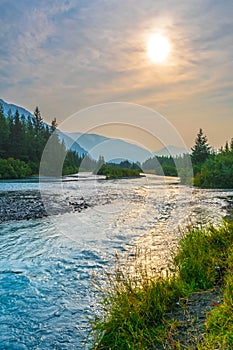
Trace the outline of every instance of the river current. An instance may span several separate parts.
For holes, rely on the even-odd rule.
[[[114,180],[97,180],[92,178],[68,179],[62,185],[62,191],[57,194],[56,184],[43,187],[43,192],[47,193],[46,202],[50,197],[53,205],[57,201],[66,205],[68,201],[77,201],[84,198],[88,206],[84,210],[49,216],[41,219],[16,221],[11,221],[0,224],[0,349],[36,349],[41,350],[64,349],[83,349],[89,345],[87,338],[90,330],[89,322],[99,311],[96,292],[93,282],[93,274],[104,280],[104,271],[112,271],[116,252],[121,261],[129,263],[128,257],[133,255],[137,247],[150,252],[154,266],[159,270],[166,266],[167,261],[174,250],[181,233],[177,228],[193,224],[218,224],[226,213],[227,196],[232,196],[232,191],[204,190],[179,185],[175,178],[165,178],[149,175],[143,178]],[[19,192],[39,190],[39,183],[0,182],[0,192],[19,191]],[[49,211],[51,203],[45,203]]]

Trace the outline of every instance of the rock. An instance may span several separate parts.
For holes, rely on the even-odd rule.
[[[37,219],[45,217],[49,215],[55,215],[65,213],[65,212],[76,211],[80,212],[82,210],[86,209],[90,206],[83,197],[70,200],[67,198],[60,198],[55,196],[54,200],[48,200],[49,205],[48,212],[47,212],[43,201],[38,191],[28,191],[24,192],[20,191],[18,192],[0,192],[0,223],[15,220],[24,220]]]

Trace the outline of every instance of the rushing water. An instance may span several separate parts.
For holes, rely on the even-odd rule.
[[[164,180],[155,176],[149,176],[145,178],[109,181],[82,180],[65,182],[62,186],[62,193],[56,198],[65,205],[67,201],[83,197],[92,206],[80,212],[66,213],[41,219],[25,221],[12,221],[0,225],[0,349],[85,349],[85,340],[89,331],[88,319],[98,312],[95,291],[92,286],[93,274],[113,267],[115,251],[123,261],[138,246],[151,251],[153,256],[153,262],[159,268],[166,264],[166,260],[174,248],[179,236],[177,229],[178,225],[186,225],[191,221],[195,223],[218,223],[225,214],[226,197],[233,194],[229,191],[203,190],[178,185],[173,179]],[[6,182],[0,184],[0,191],[25,191],[38,189],[38,183],[15,183]],[[47,190],[51,195],[53,203],[56,199],[54,195],[55,187],[48,185]]]

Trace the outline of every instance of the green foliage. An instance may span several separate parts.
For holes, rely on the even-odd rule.
[[[180,296],[184,295],[183,286],[180,281],[174,277],[166,280],[162,279],[153,280],[142,274],[139,282],[139,277],[134,279],[124,275],[118,276],[115,285],[112,285],[114,294],[104,302],[104,308],[106,313],[106,317],[103,323],[95,324],[97,333],[96,345],[95,349],[147,349],[156,348],[156,343],[161,342],[165,330],[161,325],[167,311],[174,305]],[[98,344],[98,337],[101,335],[101,340]],[[110,306],[110,315],[108,312]]]
[[[43,119],[39,110],[38,105],[35,109],[34,113],[33,122],[35,130],[36,135],[39,135],[42,130],[44,129],[43,120]]]
[[[208,315],[206,325],[206,334],[205,338],[203,342],[198,348],[198,350],[210,350],[214,349],[223,350],[231,350],[233,347],[233,273],[232,275],[233,267],[233,253],[232,240],[229,246],[227,259],[226,260],[226,271],[224,281],[225,286],[223,296],[223,302],[214,308]]]
[[[9,125],[7,122],[6,118],[4,117],[2,105],[0,103],[0,157],[4,157],[6,152],[5,148],[9,138]]]
[[[185,154],[178,156],[174,157],[168,156],[170,157],[164,156],[155,156],[147,160],[143,163],[142,168],[145,172],[152,173],[157,175],[166,176],[171,176],[175,177],[179,176],[181,183],[192,184],[193,173],[192,172],[192,167],[189,154]]]
[[[66,154],[65,160],[63,166],[62,174],[65,175],[74,174],[78,172],[82,159],[81,157],[77,157],[77,156],[76,152],[72,151],[68,151]]]
[[[8,111],[8,117],[6,118],[3,113],[3,109],[0,103],[0,105],[0,173],[0,178],[4,179],[15,178],[22,178],[34,174],[38,174],[41,157],[44,150],[45,146],[53,132],[56,130],[57,124],[56,119],[53,120],[51,127],[43,123],[43,119],[37,106],[33,117],[30,116],[26,117],[23,115],[20,116],[17,109],[15,115],[12,115],[11,110]],[[66,152],[64,144],[60,142],[55,133],[53,135],[53,150],[50,161],[47,165],[48,168],[53,168],[53,174],[58,176],[58,173],[68,174],[77,172],[82,159],[75,153],[70,151]],[[63,169],[55,169],[56,165],[62,157],[65,159]]]
[[[167,313],[173,309],[180,298],[186,297],[193,292],[212,287],[217,283],[226,283],[224,298],[224,302],[221,308],[222,313],[216,310],[208,320],[205,344],[213,345],[200,348],[201,349],[231,349],[232,344],[233,294],[232,274],[233,260],[233,222],[227,221],[217,229],[211,226],[205,229],[191,229],[189,233],[183,237],[179,245],[177,253],[174,259],[174,268],[169,271],[166,277],[157,277],[153,275],[153,266],[149,266],[145,269],[140,269],[132,276],[130,266],[128,271],[117,266],[116,273],[110,276],[108,285],[103,297],[103,307],[104,313],[102,318],[96,318],[92,325],[94,334],[93,349],[99,350],[106,349],[163,349],[167,338]],[[220,343],[214,342],[216,333],[221,339]],[[174,349],[179,349],[179,344],[174,345]],[[213,344],[225,345],[217,347]]]
[[[191,156],[193,164],[194,174],[194,185],[199,187],[206,188],[233,188],[233,139],[231,140],[230,145],[227,141],[224,148],[223,146],[218,152],[210,152],[210,148],[207,142],[207,138],[203,135],[202,128],[197,137],[195,146],[192,149],[192,154]]]
[[[143,170],[147,171],[153,171],[154,174],[164,176],[162,175],[169,176],[178,176],[176,166],[174,160],[171,156],[167,157],[168,156],[155,156],[148,159],[144,162],[142,166]]]
[[[178,175],[176,167],[171,166],[167,165],[164,165],[163,168],[163,172],[165,176],[168,176],[177,177]]]
[[[194,147],[190,150],[192,150],[191,158],[193,165],[194,169],[194,173],[196,173],[199,168],[199,166],[205,162],[210,155],[211,154],[210,149],[211,149],[209,145],[208,144],[207,138],[203,133],[202,129],[200,129],[198,133],[196,138]]]
[[[214,155],[213,155],[201,166],[200,170],[196,175],[194,179],[194,185],[205,188],[233,188],[233,151],[223,151],[219,153]]]
[[[214,349],[225,350],[229,350],[233,349],[233,287],[233,278],[232,274],[228,274],[226,281],[226,287],[224,295],[224,302],[213,310],[209,316],[207,320],[207,326],[206,324],[207,333],[206,337],[202,345],[197,349],[202,350],[210,350]]]
[[[233,225],[226,223],[221,228],[217,229],[211,226],[206,229],[193,229],[185,236],[181,239],[179,248],[175,259],[175,263],[179,270],[179,273],[183,281],[189,284],[194,288],[199,288],[204,289],[213,287],[216,280],[219,276],[220,271],[226,270],[225,260],[229,246],[233,245]]]
[[[101,175],[105,175],[107,179],[117,178],[130,177],[135,177],[140,176],[140,170],[138,169],[121,168],[118,166],[113,164],[109,165],[107,164],[103,164],[96,174]]]
[[[7,159],[0,159],[0,179],[13,179],[24,178],[28,176],[32,175],[32,171],[29,165],[24,162],[19,160],[15,160],[14,158],[9,158]]]

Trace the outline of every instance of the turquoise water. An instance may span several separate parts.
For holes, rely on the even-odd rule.
[[[53,226],[47,221],[25,222],[1,225],[0,248],[1,261],[0,266],[0,349],[84,349],[83,340],[87,327],[87,321],[85,317],[92,314],[94,310],[93,300],[90,300],[92,294],[89,288],[91,281],[91,272],[97,268],[102,268],[105,262],[99,251],[95,249],[86,249],[71,241],[67,240],[57,234]]]
[[[6,191],[16,191],[23,190],[21,191],[32,190],[39,190],[39,184],[38,179],[31,179],[30,181],[28,180],[0,180],[0,190],[1,192]]]
[[[42,219],[5,223],[0,226],[0,349],[39,349],[43,350],[62,349],[84,349],[90,329],[89,321],[99,310],[96,291],[93,287],[93,274],[98,274],[104,283],[104,270],[112,270],[116,251],[123,261],[137,245],[153,251],[154,263],[161,267],[166,261],[179,237],[175,229],[180,224],[188,223],[188,217],[197,222],[218,222],[224,214],[224,199],[230,192],[196,190],[191,194],[189,188],[180,186],[172,182],[168,185],[154,177],[142,179],[114,181],[88,182],[84,185],[66,184],[65,195],[74,196],[77,192],[77,188],[96,205],[80,213],[69,213]],[[9,183],[0,183],[0,191],[35,189],[33,183]]]

